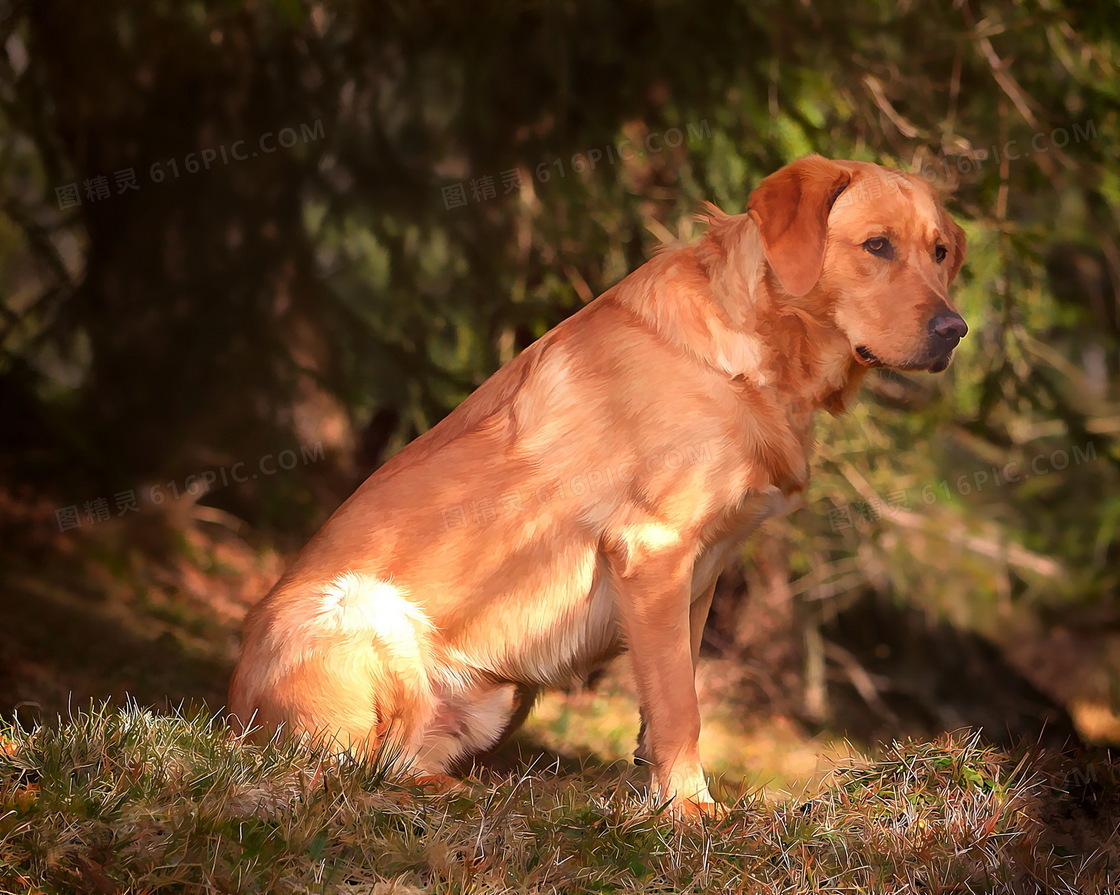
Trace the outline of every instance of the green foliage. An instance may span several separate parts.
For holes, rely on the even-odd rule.
[[[0,218],[0,398],[7,411],[0,479],[59,495],[115,492],[324,440],[331,463],[201,498],[259,526],[308,530],[375,464],[436,423],[502,363],[648,258],[661,242],[697,235],[694,215],[706,200],[738,213],[760,178],[807,151],[892,164],[935,181],[966,228],[971,250],[954,295],[972,328],[945,376],[875,374],[847,418],[822,421],[810,501],[782,535],[810,625],[869,588],[993,635],[1019,612],[1090,627],[1116,615],[1120,553],[1120,306],[1118,37],[1112,0],[970,0],[960,3],[720,2],[700,10],[686,3],[464,4],[441,0],[406,4],[26,2],[0,18],[0,175],[7,188]],[[295,145],[186,173],[189,158],[286,128],[298,136]],[[90,201],[86,179],[135,168],[141,189]],[[78,184],[82,204],[61,208],[56,188]]]
[[[15,279],[0,371],[34,411],[38,437],[114,480],[198,470],[200,456],[239,459],[310,411],[304,379],[341,399],[333,412],[319,399],[311,418],[340,413],[353,425],[387,409],[396,425],[375,447],[383,456],[432,425],[503,361],[642,262],[661,240],[694,233],[690,217],[706,199],[739,212],[753,184],[780,164],[810,151],[895,164],[953,188],[972,246],[957,298],[973,329],[952,371],[940,380],[892,376],[871,383],[874,411],[824,426],[821,438],[833,451],[818,475],[815,498],[830,509],[965,478],[1008,462],[1094,444],[1097,462],[1049,472],[1038,487],[1017,483],[920,507],[929,524],[908,529],[910,538],[938,528],[962,543],[973,528],[1055,558],[1062,573],[1023,584],[1021,568],[958,578],[953,587],[983,601],[997,591],[1042,588],[1053,601],[1081,594],[1088,581],[1112,582],[1114,501],[1080,498],[1117,492],[1116,369],[1102,380],[1089,361],[1117,349],[1115,260],[1091,274],[1112,308],[1111,329],[1085,297],[1085,282],[1056,282],[1046,268],[1063,245],[1082,244],[1116,259],[1117,40],[1104,4],[991,1],[961,5],[721,4],[699,16],[683,4],[592,4],[535,8],[498,4],[469,15],[451,2],[383,9],[310,3],[157,5],[102,15],[74,7],[75,20],[60,28],[61,12],[20,5],[7,22],[3,177],[22,179],[0,236],[4,255],[40,259],[40,282]],[[322,134],[269,157],[200,171],[188,182],[154,184],[59,214],[54,186],[127,165],[139,168],[288,125]],[[97,45],[111,78],[95,83],[66,76],[80,46]],[[888,561],[889,578],[912,599],[944,600],[936,568],[923,585]],[[147,243],[181,239],[190,270]],[[823,554],[851,550],[851,538],[821,529]],[[151,95],[125,75],[146,66],[161,74]],[[158,102],[180,96],[179,73],[193,84],[191,105]],[[197,363],[178,359],[176,346],[194,336]],[[444,189],[462,188],[465,203],[450,208]],[[298,491],[281,482],[276,497],[294,504]],[[150,295],[161,312],[137,322]],[[277,242],[248,239],[257,230],[282,234]]]

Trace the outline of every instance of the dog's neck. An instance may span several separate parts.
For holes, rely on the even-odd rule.
[[[857,391],[867,369],[855,359],[848,339],[836,326],[819,296],[793,297],[783,294],[766,261],[755,223],[746,215],[730,216],[712,209],[709,229],[692,252],[667,250],[660,260],[663,264],[696,268],[676,270],[674,294],[660,294],[660,280],[649,281],[650,290],[627,290],[628,304],[663,337],[730,378],[764,389],[774,390],[798,401],[803,412],[824,410],[835,416],[843,412]]]

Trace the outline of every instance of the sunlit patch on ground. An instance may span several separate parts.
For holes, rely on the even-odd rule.
[[[842,739],[806,733],[794,720],[779,716],[737,715],[713,695],[702,701],[701,751],[718,795],[726,800],[757,793],[769,800],[806,796],[815,792],[837,761],[861,757],[861,753]],[[613,664],[594,689],[570,693],[551,693],[544,695],[523,729],[524,736],[570,755],[592,755],[606,763],[631,760],[637,739],[639,726],[636,690],[628,665],[624,657]],[[703,659],[700,674],[704,674]]]
[[[1069,709],[1080,733],[1087,741],[1096,742],[1120,743],[1120,715],[1106,704],[1097,701],[1075,700],[1070,704]]]

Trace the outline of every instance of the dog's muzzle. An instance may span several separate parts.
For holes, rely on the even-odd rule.
[[[856,345],[853,350],[857,360],[863,365],[870,368],[891,367],[904,370],[923,370],[935,373],[943,372],[950,364],[953,351],[968,331],[967,325],[960,315],[950,312],[937,315],[927,324],[927,337],[923,353],[916,353],[913,360],[901,363],[884,361],[865,345]]]
[[[953,351],[968,331],[968,326],[962,317],[955,313],[945,313],[933,317],[928,325],[929,336],[928,341],[928,352],[933,359],[927,368],[931,372],[937,373],[945,370],[950,364]]]

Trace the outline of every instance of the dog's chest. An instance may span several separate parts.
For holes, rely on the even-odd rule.
[[[709,546],[696,558],[693,576],[693,599],[697,598],[715,579],[731,560],[738,547],[761,526],[767,519],[787,514],[802,503],[802,495],[798,492],[788,494],[776,487],[772,486],[767,489],[750,494],[732,511],[722,518],[713,522],[713,530],[706,539]]]
[[[475,618],[467,637],[458,646],[496,677],[552,687],[567,686],[623,649],[623,640],[617,608],[619,597],[614,591],[605,556],[601,555],[592,541],[578,546],[570,544],[549,558],[540,555],[511,586],[505,599],[490,602]],[[769,517],[786,512],[798,501],[798,495],[788,496],[775,486],[751,493],[714,523],[703,542],[709,545],[695,556],[690,598],[695,601],[726,566],[738,546]]]

